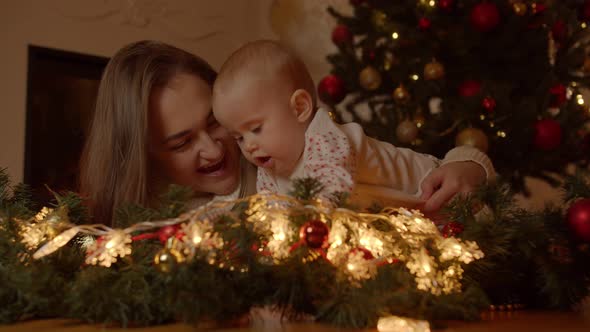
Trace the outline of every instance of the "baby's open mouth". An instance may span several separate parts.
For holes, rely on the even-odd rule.
[[[267,156],[265,157],[257,157],[256,160],[259,166],[262,167],[269,167],[270,165],[271,157]]]
[[[223,168],[225,164],[225,157],[221,159],[213,164],[208,165],[204,167],[199,167],[198,170],[199,173],[208,174],[215,172]]]

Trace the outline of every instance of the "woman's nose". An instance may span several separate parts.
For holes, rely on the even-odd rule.
[[[220,158],[223,154],[223,145],[221,141],[213,139],[210,135],[204,134],[199,139],[200,143],[198,148],[199,150],[199,158],[210,160],[215,160]]]

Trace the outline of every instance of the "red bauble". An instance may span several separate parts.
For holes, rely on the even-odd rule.
[[[336,75],[331,74],[327,76],[322,79],[318,85],[318,93],[320,100],[327,104],[337,104],[343,100],[346,95],[346,92],[344,82],[341,78]]]
[[[494,98],[487,96],[489,97],[485,97],[482,101],[482,105],[489,113],[494,112],[494,111],[496,107],[496,101]]]
[[[423,18],[425,17],[421,18],[420,18],[418,23],[419,29],[423,30],[427,30],[430,29],[431,25],[431,21],[427,18]]]
[[[565,103],[567,99],[566,96],[566,88],[563,84],[558,84],[550,88],[549,93],[552,95],[551,106],[556,107],[558,107]]]
[[[532,6],[532,13],[536,15],[544,12],[547,8],[547,6],[543,4],[539,3],[533,3]]]
[[[562,21],[560,20],[556,20],[551,29],[553,38],[557,41],[564,41],[567,37],[567,28],[566,24]]]
[[[180,225],[168,225],[170,226],[165,226],[159,229],[157,233],[159,241],[164,244],[165,243],[166,243],[169,238],[175,235],[180,228]]]
[[[332,41],[338,46],[344,46],[352,43],[353,37],[353,36],[349,29],[346,25],[337,25],[334,29],[332,33]]]
[[[582,20],[590,20],[590,0],[586,0],[588,1],[585,1],[582,7],[580,15]]]
[[[586,242],[590,242],[590,198],[584,198],[586,199],[581,199],[572,204],[568,210],[567,215],[567,220],[570,230],[574,233],[577,238]]]
[[[482,32],[487,32],[492,30],[499,24],[500,20],[500,16],[499,11],[497,7],[494,3],[488,2],[483,2],[478,4],[472,9],[471,16],[471,24],[478,30]]]
[[[464,229],[464,225],[458,222],[451,221],[444,225],[441,231],[443,237],[447,238],[449,237],[453,237],[462,233]]]
[[[562,129],[560,124],[556,120],[550,119],[544,119],[536,122],[534,126],[535,128],[534,144],[536,148],[547,151],[552,150],[556,148],[561,144],[562,134]]]
[[[353,249],[350,251],[350,254],[355,254],[358,252],[362,252],[362,255],[365,260],[370,260],[374,259],[374,257],[372,253],[367,249],[362,247],[358,247]]]
[[[439,0],[438,5],[439,8],[446,11],[450,11],[452,8],[454,4],[454,0]]]
[[[301,240],[305,243],[308,247],[316,249],[321,248],[325,248],[328,244],[329,229],[326,224],[318,220],[311,220],[303,225],[300,229],[299,235]]]
[[[480,93],[481,89],[481,84],[479,81],[471,80],[467,80],[462,83],[461,84],[458,89],[460,95],[464,97],[471,97],[476,95]]]

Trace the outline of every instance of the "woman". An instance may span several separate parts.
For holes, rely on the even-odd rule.
[[[211,104],[212,86],[217,74],[206,62],[196,56],[167,44],[151,41],[142,41],[126,45],[114,55],[105,69],[99,88],[95,113],[81,160],[80,191],[87,198],[90,212],[96,223],[112,224],[115,209],[126,204],[154,205],[159,194],[165,190],[169,182],[192,188],[199,199],[194,204],[203,203],[217,196],[242,197],[255,193],[256,169],[241,158],[238,146],[225,129],[220,126],[212,115]],[[427,171],[421,185],[424,212],[436,211],[456,194],[469,192],[486,179],[494,178],[493,166],[487,157],[478,151],[458,148],[450,151],[440,167]],[[466,170],[473,167],[473,161],[482,167],[473,177]]]
[[[106,67],[99,87],[95,112],[90,132],[81,158],[80,191],[88,200],[90,212],[96,222],[112,225],[114,210],[119,206],[132,203],[148,206],[153,204],[168,183],[174,183],[192,188],[199,195],[208,200],[214,195],[244,196],[255,192],[255,175],[246,175],[249,171],[255,174],[255,170],[245,162],[241,161],[239,150],[234,141],[212,116],[211,107],[211,88],[217,74],[205,61],[187,52],[172,46],[152,41],[140,41],[126,46],[115,54]]]

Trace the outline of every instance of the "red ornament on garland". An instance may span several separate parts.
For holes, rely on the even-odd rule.
[[[462,97],[471,97],[476,95],[480,93],[482,84],[478,81],[472,80],[467,80],[462,83],[461,84],[458,89],[459,93]]]
[[[500,20],[500,16],[499,11],[497,7],[494,3],[488,2],[483,2],[478,4],[472,9],[471,16],[471,23],[475,28],[481,32],[488,32],[492,30],[499,24]]]
[[[353,249],[350,251],[350,254],[355,254],[358,252],[362,252],[362,255],[365,260],[370,260],[374,259],[374,257],[372,253],[367,249],[362,247],[358,247]]]
[[[353,36],[349,29],[346,25],[337,25],[334,29],[332,33],[332,40],[337,46],[341,47],[350,44],[352,44],[353,38]]]
[[[590,198],[584,198],[586,199],[581,199],[573,203],[570,207],[567,212],[567,221],[570,229],[575,235],[579,239],[586,242],[590,242]]]
[[[339,76],[331,74],[327,76],[322,79],[318,85],[318,93],[320,100],[327,104],[337,104],[343,100],[346,95],[346,92],[344,82]]]
[[[323,248],[327,247],[328,243],[329,230],[326,224],[318,220],[311,220],[303,225],[300,229],[299,235],[301,240],[309,247],[315,249]]]
[[[419,19],[418,24],[419,29],[425,31],[430,29],[431,25],[431,21],[427,18],[426,18],[423,17]]]
[[[452,10],[452,8],[454,4],[454,0],[439,0],[438,5],[439,8],[443,10],[448,11]]]
[[[165,226],[159,229],[157,233],[159,241],[163,244],[165,244],[169,238],[176,235],[176,234],[180,229],[180,225],[176,224],[177,225],[173,225]]]
[[[487,97],[485,97],[482,101],[482,106],[490,113],[494,112],[497,104],[495,99],[489,96]]]
[[[450,237],[454,237],[460,234],[464,231],[464,225],[458,222],[451,221],[444,225],[441,231],[442,235],[446,238]]]
[[[550,88],[549,92],[552,96],[551,106],[556,107],[558,107],[565,103],[567,99],[566,94],[566,87],[562,84],[558,84]]]
[[[534,142],[534,146],[539,149],[547,151],[552,150],[556,148],[561,144],[562,134],[562,129],[560,124],[556,120],[550,119],[544,119],[536,122],[534,126],[535,130]]]

